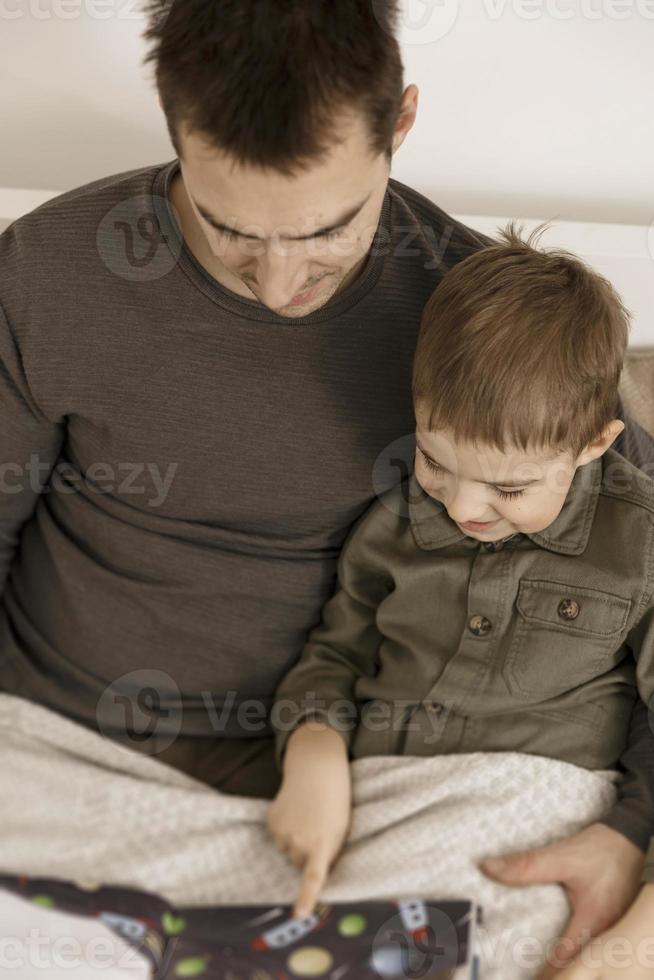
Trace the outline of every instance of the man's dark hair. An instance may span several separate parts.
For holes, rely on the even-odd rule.
[[[145,0],[148,25],[142,37],[153,46],[143,60],[155,65],[155,78],[174,149],[180,158],[179,124],[243,164],[271,168],[289,176],[322,159],[342,136],[337,130],[339,112],[357,109],[368,123],[371,155],[392,155],[392,139],[400,109],[403,90],[403,68],[397,34],[398,0],[171,0]]]

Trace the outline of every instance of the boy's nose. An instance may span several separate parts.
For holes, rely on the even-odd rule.
[[[481,522],[492,521],[496,519],[493,515],[489,515],[486,503],[476,498],[474,494],[458,488],[455,492],[450,493],[444,503],[451,519],[460,524],[471,522]]]

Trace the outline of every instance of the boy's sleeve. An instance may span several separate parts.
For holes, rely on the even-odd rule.
[[[276,689],[271,721],[274,732],[276,764],[281,772],[287,741],[292,731],[307,717],[327,722],[340,734],[348,750],[353,738],[358,714],[354,691],[357,678],[364,676],[374,676],[378,669],[378,655],[382,637],[376,625],[377,606],[392,587],[392,580],[384,569],[375,542],[383,532],[382,504],[376,502],[355,524],[343,546],[338,560],[336,589],[323,607],[321,621],[309,634],[299,659],[284,677]]]
[[[654,832],[654,598],[650,593],[644,612],[627,637],[627,643],[636,661],[636,678],[640,697],[636,700],[632,714],[627,747],[620,760],[624,773],[619,789],[620,797],[614,806],[599,822],[611,827],[624,835],[646,853]],[[654,851],[651,858],[654,865]],[[650,869],[654,875],[654,866]]]
[[[47,482],[58,455],[63,438],[64,424],[45,417],[33,398],[22,357],[3,308],[0,303],[0,601],[12,560],[17,547],[21,527],[32,514],[40,493]]]

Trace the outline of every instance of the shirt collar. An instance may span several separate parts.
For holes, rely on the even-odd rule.
[[[602,480],[603,469],[602,456],[586,464],[578,467],[560,513],[554,521],[542,531],[524,534],[542,548],[561,554],[578,555],[585,551],[592,526]],[[468,538],[449,516],[443,504],[428,495],[419,484],[414,471],[410,474],[408,486],[409,494],[408,509],[412,532],[417,545],[424,550],[430,550],[446,546]]]

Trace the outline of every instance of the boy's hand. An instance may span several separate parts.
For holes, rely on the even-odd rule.
[[[557,966],[561,967],[571,960],[592,937],[612,926],[629,908],[640,888],[640,880],[645,857],[642,851],[622,834],[601,823],[594,823],[572,836],[533,850],[501,856],[505,865],[500,869],[492,866],[492,859],[484,859],[479,868],[490,877],[504,884],[520,886],[542,883],[560,883],[565,889],[572,911],[567,929],[553,953]],[[549,968],[538,980],[546,980],[557,974]]]
[[[558,980],[627,980],[650,980],[654,974],[654,883],[647,883],[641,889],[636,899],[624,917],[611,928],[589,943],[566,969],[559,970],[547,968],[537,980],[549,980],[554,977]]]
[[[268,827],[280,850],[285,853],[296,867],[304,872],[299,895],[292,913],[299,917],[311,914],[334,860],[341,849],[349,828],[351,816],[351,783],[347,751],[339,734],[325,725],[314,722],[303,723],[289,738],[284,758],[282,783],[277,795],[269,807],[267,817]]]

